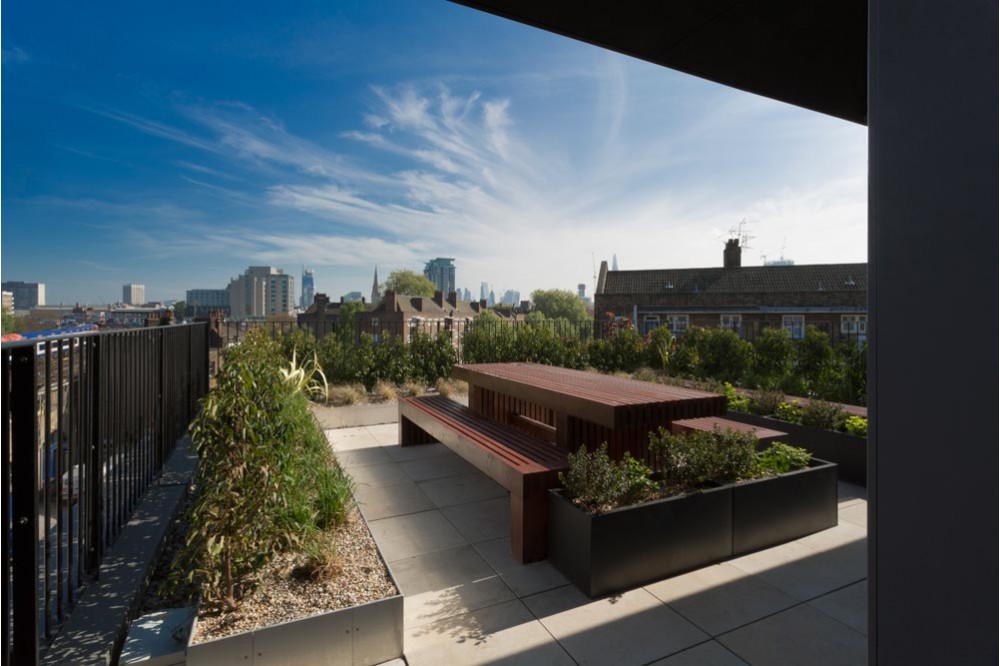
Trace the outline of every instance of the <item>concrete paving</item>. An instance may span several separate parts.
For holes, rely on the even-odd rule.
[[[866,510],[865,489],[843,483],[839,484],[839,526],[805,538],[608,597],[589,600],[546,561],[523,565],[509,555],[507,492],[439,444],[399,448],[394,424],[326,431],[332,446],[358,484],[356,498],[405,596],[405,654],[408,664],[644,664],[718,666],[785,664],[865,664],[867,647]]]

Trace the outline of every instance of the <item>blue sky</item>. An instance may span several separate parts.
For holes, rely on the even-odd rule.
[[[741,218],[750,221],[751,249],[744,251],[744,265],[784,254],[802,264],[866,260],[866,131],[862,127],[733,90],[443,1],[327,3],[9,3],[2,25],[2,279],[46,282],[49,302],[104,302],[120,297],[122,282],[145,283],[149,299],[183,298],[185,289],[221,287],[248,265],[272,264],[295,274],[297,289],[302,264],[315,268],[317,289],[337,297],[351,290],[369,291],[374,265],[383,277],[394,268],[418,269],[432,256],[456,257],[458,285],[477,292],[480,282],[521,290],[593,284],[593,262],[617,254],[621,269],[721,265],[723,237]]]

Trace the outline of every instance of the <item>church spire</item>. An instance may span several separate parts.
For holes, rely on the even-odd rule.
[[[371,297],[371,304],[376,305],[380,302],[381,296],[379,288],[379,282],[378,278],[377,265],[375,268]]]

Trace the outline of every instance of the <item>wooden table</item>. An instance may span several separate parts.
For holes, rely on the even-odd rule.
[[[469,408],[496,421],[519,428],[549,441],[567,451],[576,451],[581,445],[593,450],[606,441],[611,458],[619,459],[627,452],[653,466],[648,451],[648,434],[661,426],[668,429],[674,420],[725,415],[727,402],[724,396],[703,391],[530,363],[454,365],[452,376],[469,383]]]

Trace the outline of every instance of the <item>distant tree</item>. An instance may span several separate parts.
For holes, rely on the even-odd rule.
[[[383,294],[385,290],[391,290],[398,294],[412,296],[433,297],[437,288],[435,284],[422,274],[408,270],[400,269],[392,272],[388,277],[384,286]]]
[[[339,336],[341,343],[344,347],[350,347],[354,345],[357,320],[357,314],[364,311],[364,305],[359,301],[350,301],[341,305],[338,318],[338,326]]]
[[[567,290],[549,289],[551,290],[536,290],[532,292],[532,299],[536,309],[544,314],[547,319],[566,319],[572,322],[581,322],[589,319],[589,315],[585,304],[574,292]]]
[[[175,321],[180,321],[188,316],[187,309],[187,305],[185,301],[181,300],[174,303],[174,315]]]
[[[3,310],[2,315],[2,324],[0,324],[0,332],[7,334],[21,333],[27,330],[26,322],[21,318],[6,310]]]

